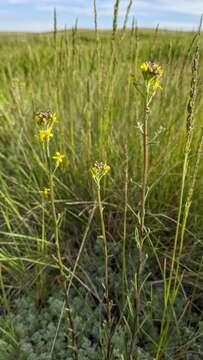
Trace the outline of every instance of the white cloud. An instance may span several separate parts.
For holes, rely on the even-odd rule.
[[[6,21],[6,18],[4,17],[5,20],[0,22],[0,31],[20,31],[24,32],[26,31],[31,32],[48,31],[52,29],[53,27],[51,23],[43,21],[30,21],[30,19],[28,19],[22,22],[16,21]]]
[[[141,27],[146,24],[149,26],[159,23],[160,27],[180,29],[192,29],[196,26],[192,21],[194,17],[199,16],[203,13],[203,0],[134,0],[134,4],[131,10],[131,15],[135,15]],[[87,24],[87,17],[93,17],[93,0],[0,0],[0,14],[3,19],[3,11],[5,15],[8,8],[10,12],[13,5],[19,5],[23,10],[23,5],[27,9],[31,4],[29,19],[31,23],[34,23],[34,17],[40,11],[44,13],[53,11],[53,8],[56,7],[60,18],[63,19],[63,14],[74,17],[79,16],[81,24],[86,21]],[[113,15],[113,11],[115,0],[97,0],[97,6],[99,22],[99,26],[108,26]],[[126,10],[130,0],[121,0],[120,5],[119,14],[122,18],[125,14]],[[6,15],[3,20],[3,23],[6,27],[9,26],[9,16],[7,21]],[[39,22],[35,21],[36,28],[41,29],[40,20],[38,19]],[[26,28],[30,25],[20,23],[18,25]],[[17,18],[18,12],[16,11],[15,16],[14,20]],[[173,15],[174,13],[174,21],[170,21]],[[0,24],[1,29],[4,26]],[[50,26],[47,23],[46,28]],[[31,29],[34,25],[32,24]],[[34,11],[32,15],[32,10]]]
[[[203,1],[201,0],[177,0],[179,1],[171,0],[158,0],[156,4],[155,3],[155,8],[161,12],[162,11],[168,11],[185,14],[194,15],[201,15],[203,12]],[[152,9],[154,6],[153,4]]]
[[[203,12],[203,0],[150,0],[134,0],[133,12],[141,13],[149,16],[153,12],[173,12],[181,14],[196,15],[201,15]],[[83,8],[92,9],[93,0],[0,0],[0,4],[5,5],[32,5],[38,7],[47,7],[47,9],[52,6],[61,7],[66,11],[71,10],[75,12],[77,8],[81,12]],[[102,15],[108,16],[112,15],[115,0],[97,0],[97,5],[98,11]],[[128,5],[129,1],[127,0],[121,0],[120,5],[120,12],[123,13]]]
[[[179,22],[171,21],[165,21],[157,19],[156,23],[154,22],[151,26],[155,28],[159,23],[159,28],[164,29],[179,30],[192,31],[197,30],[197,26],[193,23],[191,22],[187,22],[177,21]]]
[[[85,2],[82,0],[0,0],[0,4],[3,5],[13,5],[17,4],[21,5],[34,5],[38,6],[43,5],[57,6],[58,5],[67,5],[80,4]]]
[[[0,0],[0,4],[3,5],[22,5],[31,4],[33,3],[32,0],[10,0],[4,1],[6,0]]]
[[[153,12],[153,14],[157,14],[164,13],[165,15],[169,12],[180,14],[193,15],[201,15],[203,12],[203,0],[148,0],[135,0],[132,8],[131,13],[146,16],[150,16]],[[92,12],[92,8],[93,0],[29,0],[8,0],[8,2],[22,3],[33,4],[42,10],[50,10],[50,8],[56,6],[60,10],[72,12],[74,13],[78,11],[78,14],[82,14],[83,10],[85,15],[89,13],[90,15]],[[98,0],[97,4],[98,16],[112,16],[114,4],[115,0]],[[120,9],[119,14],[124,15],[129,2],[128,0],[121,0],[120,5]],[[0,1],[0,3],[4,1]]]
[[[52,4],[50,4],[50,0],[44,0],[43,4],[39,4],[39,2],[37,2],[37,9],[41,11],[48,11],[52,10],[55,5],[57,9],[60,13],[60,11],[72,13],[78,13],[78,15],[92,15],[93,13],[93,0],[85,0],[85,2],[82,0],[69,0],[69,5],[67,2],[60,0],[58,2],[58,4],[53,0]],[[113,15],[114,4],[114,0],[103,0],[97,2],[97,8],[98,16],[101,17],[112,17]],[[121,2],[119,8],[119,15],[122,16],[125,14],[129,1],[123,0],[121,0]]]
[[[71,14],[86,15],[92,15],[93,13],[93,9],[89,7],[83,8],[82,8],[78,6],[67,6],[60,5],[56,6],[57,11],[63,13],[61,12],[66,12]],[[43,6],[38,6],[37,9],[41,11],[53,11],[53,6],[49,5],[45,5]]]

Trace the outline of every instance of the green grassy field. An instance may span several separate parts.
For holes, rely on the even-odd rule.
[[[177,360],[197,360],[203,358],[203,324],[202,320],[203,302],[203,265],[202,246],[203,214],[202,209],[203,189],[202,134],[203,94],[201,34],[141,29],[132,26],[131,30],[98,32],[74,29],[53,34],[0,34],[0,241],[0,360],[70,359]],[[150,60],[160,64],[164,71],[160,86],[146,112],[146,88],[140,67],[142,63]],[[58,121],[52,127],[53,137],[41,142],[38,135],[40,128],[33,117],[38,111],[49,111],[56,113]],[[144,154],[143,137],[146,114],[148,131],[147,148],[149,152],[148,176],[142,204]],[[98,185],[92,177],[90,169],[97,160],[112,167]],[[65,156],[61,164],[55,169],[53,156],[58,151]],[[46,196],[39,191],[48,188]],[[132,79],[132,74],[136,75],[136,83]]]

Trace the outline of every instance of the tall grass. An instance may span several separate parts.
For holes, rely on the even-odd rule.
[[[76,24],[72,31],[57,31],[56,11],[54,34],[2,34],[0,38],[0,75],[1,79],[0,108],[0,244],[0,271],[1,303],[5,313],[9,314],[17,296],[33,296],[39,305],[40,286],[44,283],[43,295],[45,304],[50,294],[55,293],[62,287],[65,294],[63,308],[58,316],[58,326],[50,350],[51,358],[57,357],[55,347],[63,315],[66,314],[71,341],[66,340],[74,358],[80,358],[80,336],[86,336],[87,328],[78,328],[77,315],[71,302],[75,295],[87,302],[92,310],[99,309],[98,320],[100,331],[96,344],[97,359],[117,359],[119,350],[121,359],[144,359],[169,359],[192,358],[202,333],[200,321],[202,305],[199,301],[202,294],[202,257],[201,253],[203,220],[201,205],[203,190],[201,177],[203,166],[201,157],[202,151],[202,65],[201,34],[163,31],[158,28],[154,31],[137,28],[133,22],[131,31],[126,26],[132,0],[128,6],[123,29],[119,30],[117,24],[119,1],[115,2],[112,32],[98,30],[96,0],[94,6],[95,31],[79,30]],[[143,150],[140,123],[143,116],[143,97],[134,89],[131,79],[132,71],[139,78],[141,63],[152,58],[164,67],[163,88],[151,105],[148,125],[150,137],[146,141],[150,151],[148,175],[143,181]],[[59,151],[66,155],[63,164],[54,174],[50,174],[43,161],[42,149],[36,136],[33,114],[39,111],[48,109],[57,113],[58,120],[53,137],[50,141],[50,152]],[[102,180],[96,203],[94,199],[94,187],[89,170],[96,160],[106,162],[111,165],[111,172]],[[39,192],[47,183],[48,178],[51,182],[51,195],[44,204]],[[17,335],[1,325],[3,339],[13,338],[15,345],[20,341]],[[142,239],[145,247],[141,254],[136,246],[139,237],[140,215],[142,219]],[[141,287],[140,309],[135,301],[136,283]],[[105,259],[98,243],[101,237],[105,240]],[[183,334],[186,328],[192,335],[191,340]],[[140,214],[140,189],[142,189],[142,210]],[[103,260],[106,261],[106,280],[104,275]],[[135,328],[134,321],[139,314],[139,322]],[[108,306],[108,317],[105,310],[105,299]],[[185,121],[187,117],[187,133]]]

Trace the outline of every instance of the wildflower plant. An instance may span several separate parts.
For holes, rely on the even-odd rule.
[[[39,111],[41,112],[37,112],[34,116],[34,120],[36,124],[39,128],[37,136],[41,142],[49,141],[53,136],[53,134],[52,130],[54,125],[57,121],[56,113],[49,111]]]
[[[65,159],[65,155],[57,151],[52,156],[50,149],[50,138],[54,137],[53,129],[54,131],[54,126],[57,121],[56,113],[48,111],[40,111],[35,114],[34,119],[36,123],[39,128],[38,137],[42,145],[42,149],[43,155],[44,166],[47,167],[48,179],[48,185],[40,190],[40,194],[42,195],[42,246],[44,251],[44,244],[46,244],[45,212],[45,208],[46,204],[45,199],[50,195],[50,199],[52,214],[53,225],[54,231],[54,237],[56,249],[56,254],[55,258],[60,272],[60,278],[63,279],[61,283],[64,294],[64,297],[67,308],[69,307],[68,303],[69,304],[67,292],[66,278],[64,275],[64,266],[62,260],[60,244],[59,233],[59,217],[56,210],[55,202],[54,179],[55,173]],[[69,313],[69,320],[70,326],[72,330],[72,346],[75,360],[77,357],[77,340],[75,334],[73,323],[70,310]],[[43,294],[45,279],[40,272],[40,295],[44,295]]]
[[[134,351],[134,347],[135,343],[139,338],[141,308],[141,295],[144,283],[144,281],[141,276],[141,269],[146,259],[144,251],[144,244],[148,233],[145,222],[146,208],[146,203],[148,178],[149,156],[149,143],[150,145],[148,130],[148,123],[151,107],[152,100],[156,94],[158,89],[161,89],[161,81],[164,71],[159,63],[154,63],[150,61],[146,61],[140,65],[141,72],[144,83],[139,83],[136,76],[132,73],[131,77],[133,84],[142,96],[144,100],[144,112],[143,121],[138,127],[142,135],[143,161],[143,165],[142,180],[140,188],[141,189],[140,200],[140,207],[138,215],[139,227],[138,235],[136,238],[138,255],[136,269],[135,282],[134,286],[136,290],[135,293],[135,302],[134,325],[133,333],[130,346],[129,355],[129,359],[131,358]]]
[[[149,61],[146,61],[140,65],[140,68],[144,82],[144,93],[143,90],[143,82],[139,82],[137,77],[135,74],[131,74],[131,79],[133,83],[136,88],[142,95],[143,96],[147,98],[148,107],[151,102],[153,97],[155,96],[158,89],[162,89],[161,82],[162,76],[163,78],[164,71],[160,64]]]
[[[105,163],[99,162],[95,162],[94,166],[92,166],[90,170],[92,175],[93,180],[94,180],[98,187],[100,184],[100,182],[103,177],[111,170],[110,166]]]
[[[38,133],[38,138],[42,144],[43,159],[45,167],[48,167],[48,186],[46,186],[40,190],[40,194],[41,194],[43,198],[49,195],[51,200],[52,213],[55,235],[55,240],[57,255],[58,262],[61,268],[62,264],[60,252],[59,237],[58,221],[55,206],[54,183],[54,175],[56,170],[64,160],[65,156],[58,151],[51,157],[50,152],[50,147],[49,140],[54,136],[53,129],[54,131],[54,126],[57,121],[57,117],[55,112],[47,111],[39,111],[34,116],[34,120],[39,128]],[[53,168],[51,159],[52,157],[55,161],[55,167]],[[43,201],[43,207],[44,205],[44,199]]]
[[[96,161],[95,163],[90,169],[91,174],[97,188],[97,202],[99,210],[100,216],[101,227],[103,244],[104,258],[104,286],[105,292],[104,296],[106,305],[107,325],[108,331],[109,329],[109,334],[107,344],[106,357],[108,360],[110,355],[111,349],[110,333],[111,329],[111,305],[109,295],[109,280],[108,257],[108,251],[106,234],[105,223],[103,213],[103,209],[101,197],[101,190],[100,183],[102,179],[110,170],[110,166],[105,163]]]

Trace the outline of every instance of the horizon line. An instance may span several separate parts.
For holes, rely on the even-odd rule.
[[[195,29],[195,25],[194,28],[190,30],[188,29],[184,29],[179,27],[175,28],[171,28],[159,26],[159,24],[156,24],[158,25],[154,27],[150,26],[141,26],[135,27],[138,29],[145,30],[156,30],[158,26],[158,30],[173,32],[186,32],[184,33],[191,32],[195,32],[199,29]],[[19,33],[36,34],[42,34],[53,33],[55,29],[49,29],[45,30],[0,30],[0,33],[11,33],[15,34]],[[95,32],[95,28],[93,27],[78,27],[77,30],[80,31],[90,31]],[[75,27],[73,25],[72,27],[68,27],[60,28],[57,29],[57,32],[70,31]],[[97,29],[97,31],[112,31],[112,27],[106,27],[102,28],[102,27]],[[117,31],[122,31],[123,27],[122,26],[117,28]],[[133,27],[128,27],[127,26],[126,31],[130,31]],[[203,30],[201,30],[202,34]]]

